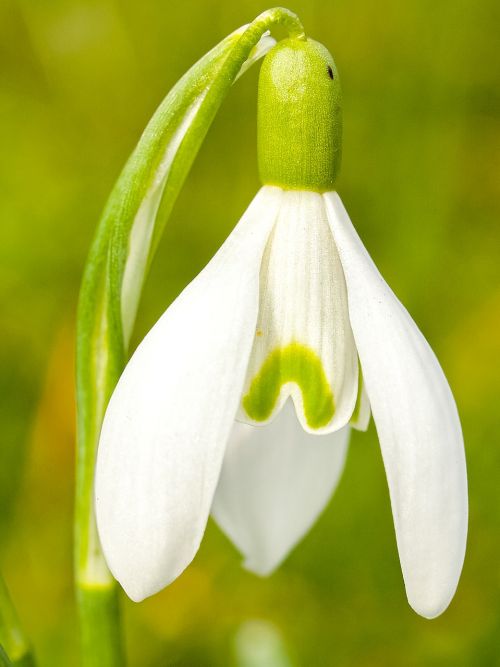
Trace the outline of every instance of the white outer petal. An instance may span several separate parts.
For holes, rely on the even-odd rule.
[[[309,530],[330,499],[338,483],[344,466],[349,436],[349,427],[327,435],[313,435],[305,433],[298,421],[290,398],[275,419],[267,425],[258,427],[236,422],[229,442],[212,508],[212,516],[245,557],[245,568],[261,575],[267,575],[283,561],[290,551]]]
[[[101,432],[96,469],[96,513],[100,538],[109,567],[131,598],[138,601],[158,591],[178,576],[194,557],[203,534],[219,474],[224,452],[239,401],[253,338],[258,309],[259,272],[263,251],[274,221],[282,192],[276,188],[267,188],[260,191],[238,225],[212,260],[167,310],[140,345],[127,366],[110,401]]]
[[[444,611],[454,595],[464,560],[467,530],[467,482],[462,432],[453,395],[435,355],[409,315],[382,278],[355,231],[337,193],[329,193],[325,196],[331,226],[341,259],[347,283],[350,318],[382,451],[390,492],[399,553],[408,599],[415,611],[424,617],[433,618]]]

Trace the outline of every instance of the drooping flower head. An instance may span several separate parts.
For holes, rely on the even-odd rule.
[[[210,513],[243,554],[248,568],[263,575],[275,569],[310,527],[331,496],[342,470],[351,428],[367,429],[371,409],[377,429],[390,491],[398,547],[409,603],[422,616],[433,617],[444,611],[455,591],[463,561],[467,523],[467,488],[461,428],[452,394],[437,360],[414,322],[379,274],[352,225],[334,186],[340,165],[342,125],[340,84],[334,61],[323,45],[300,36],[282,41],[269,52],[262,65],[259,86],[258,125],[259,170],[263,186],[217,254],[165,312],[132,355],[109,404],[101,433],[96,472],[96,510],[100,537],[109,567],[131,598],[138,601],[164,587],[183,571],[197,552]]]

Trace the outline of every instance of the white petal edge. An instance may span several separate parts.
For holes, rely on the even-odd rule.
[[[205,527],[220,471],[224,452],[239,401],[253,339],[258,309],[259,273],[263,251],[277,213],[282,191],[269,187],[261,189],[236,227],[213,259],[172,304],[144,339],[128,364],[112,396],[103,423],[96,465],[95,501],[98,530],[106,559],[111,571],[132,599],[138,601],[158,591],[177,577],[191,561],[198,549]]]
[[[392,292],[381,276],[357,234],[337,193],[325,193],[331,227],[339,252],[347,283],[350,318],[368,394],[379,437],[390,493],[399,554],[409,603],[417,613],[427,618],[435,618],[447,608],[455,592],[463,564],[466,542],[468,513],[466,467],[462,432],[454,399],[444,374],[432,350],[406,310]]]
[[[267,575],[280,565],[291,550],[309,530],[329,501],[337,485],[344,467],[349,437],[349,427],[327,435],[312,435],[304,431],[297,419],[290,397],[276,417],[269,425],[256,427],[236,422],[229,442],[211,512],[216,522],[244,556],[246,569],[262,576]]]

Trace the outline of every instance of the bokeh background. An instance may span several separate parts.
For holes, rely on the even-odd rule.
[[[131,666],[213,667],[254,665],[243,647],[282,641],[286,655],[258,663],[267,667],[478,666],[500,665],[500,371],[500,61],[498,0],[336,0],[295,0],[291,8],[300,15],[309,34],[327,45],[335,56],[343,83],[345,123],[344,158],[339,189],[352,218],[385,277],[409,309],[438,354],[456,396],[465,432],[470,488],[470,526],[467,556],[458,592],[447,613],[432,622],[420,618],[407,606],[397,554],[385,477],[373,423],[367,434],[354,434],[343,479],[329,507],[306,538],[272,577],[262,580],[241,570],[238,554],[212,523],[193,565],[169,589],[139,605],[123,600]],[[122,0],[0,0],[0,271],[1,345],[0,556],[4,574],[42,667],[77,666],[77,632],[71,577],[71,548],[74,447],[73,359],[75,308],[82,269],[95,225],[112,184],[157,104],[187,68],[221,38],[268,7],[253,0],[188,0],[180,3]],[[136,343],[174,297],[204,265],[234,225],[258,187],[255,141],[256,67],[237,84],[217,118],[177,204],[147,284],[136,334]]]

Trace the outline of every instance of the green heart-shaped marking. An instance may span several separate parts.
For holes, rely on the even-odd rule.
[[[258,373],[252,381],[248,392],[244,397],[242,403],[245,411],[251,419],[258,422],[267,420],[271,415],[277,401],[282,386],[290,381],[294,383],[301,389],[306,422],[311,429],[317,429],[326,425],[332,418],[335,410],[333,394],[327,379],[321,360],[314,350],[303,344],[294,342],[282,348],[276,348],[269,354]]]

